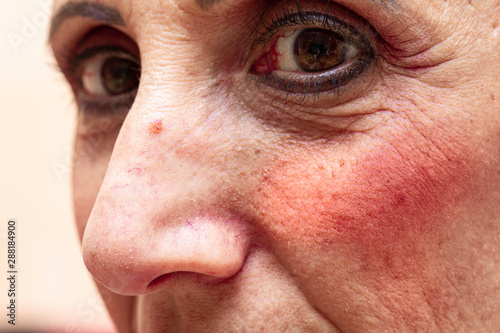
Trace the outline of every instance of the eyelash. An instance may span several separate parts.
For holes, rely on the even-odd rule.
[[[298,6],[297,10],[294,14],[286,7],[277,15],[271,18],[269,23],[264,24],[263,31],[256,31],[260,35],[259,44],[264,44],[268,43],[281,31],[287,28],[295,28],[299,26],[306,28],[320,28],[331,31],[342,37],[344,41],[355,46],[360,50],[362,55],[346,68],[340,69],[334,68],[323,73],[316,73],[313,75],[305,75],[277,73],[270,72],[263,75],[256,75],[259,82],[275,88],[275,91],[280,90],[284,91],[288,98],[291,94],[298,95],[302,101],[311,93],[315,96],[321,92],[335,90],[338,97],[341,89],[352,80],[361,76],[370,66],[374,57],[374,51],[368,38],[356,28],[349,25],[345,22],[345,18],[341,20],[333,16],[328,15],[328,10],[323,14],[316,12],[308,12],[304,11]]]

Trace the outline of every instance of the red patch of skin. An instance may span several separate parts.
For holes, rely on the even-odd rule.
[[[467,162],[463,154],[443,154],[443,150],[430,145],[425,145],[409,142],[406,146],[401,144],[387,145],[358,153],[357,157],[336,156],[320,150],[289,161],[280,160],[269,167],[260,187],[257,199],[262,210],[261,216],[268,233],[287,242],[295,242],[310,246],[319,247],[324,251],[344,246],[354,251],[353,256],[358,258],[366,270],[395,271],[405,272],[414,258],[420,258],[438,242],[439,231],[447,228],[444,210],[459,202],[471,188],[463,179],[471,179],[473,161]]]
[[[391,315],[379,323],[406,320],[427,327],[427,317],[434,312],[446,313],[455,306],[447,276],[454,266],[447,266],[447,257],[443,256],[439,246],[451,237],[461,237],[461,225],[450,214],[467,201],[467,193],[475,192],[467,181],[477,175],[473,154],[449,147],[436,147],[429,143],[412,141],[402,136],[373,146],[365,145],[352,155],[342,154],[328,147],[322,147],[306,152],[283,152],[268,167],[255,195],[257,203],[262,239],[275,247],[274,251],[281,264],[287,268],[312,298],[321,299],[323,309],[333,316],[351,315],[360,311],[376,311],[377,306],[386,307]],[[367,292],[360,299],[375,294],[380,303],[359,302],[349,292],[337,287],[346,285],[363,286]]]
[[[149,132],[153,134],[157,134],[161,132],[163,128],[162,120],[160,119],[158,119],[151,122],[148,127]]]

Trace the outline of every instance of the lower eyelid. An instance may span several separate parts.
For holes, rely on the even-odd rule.
[[[95,97],[81,96],[76,96],[79,112],[87,117],[115,117],[120,118],[125,116],[132,107],[136,97],[137,91],[132,91],[124,95]]]
[[[362,76],[373,63],[374,51],[364,52],[355,49],[349,49],[347,53],[354,54],[353,59],[329,70],[322,72],[307,72],[301,73],[278,70],[274,70],[266,74],[253,73],[257,81],[273,89],[276,93],[280,90],[284,92],[288,98],[294,94],[304,98],[308,95],[332,91],[338,96],[343,89],[353,80]]]
[[[345,65],[339,69],[332,71],[307,75],[302,75],[295,73],[277,71],[262,75],[254,74],[256,81],[272,90],[274,95],[281,92],[287,98],[292,98],[296,97],[303,101],[307,97],[311,94],[314,99],[318,93],[332,93],[337,99],[351,81],[361,77],[365,74],[369,75],[369,69],[372,65],[373,54],[368,54],[363,57],[358,58],[351,63]]]

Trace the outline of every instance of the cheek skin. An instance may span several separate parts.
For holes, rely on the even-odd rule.
[[[410,137],[390,142],[375,139],[351,156],[335,154],[327,147],[308,154],[300,153],[291,161],[278,161],[268,168],[258,192],[261,220],[265,222],[266,232],[282,239],[284,243],[291,242],[301,243],[327,252],[340,245],[348,246],[358,258],[364,269],[383,271],[408,269],[408,263],[420,253],[436,242],[440,229],[448,227],[441,217],[448,207],[459,202],[462,195],[468,191],[468,185],[462,180],[471,178],[471,169],[462,154],[443,154],[443,149],[438,149],[432,145],[412,142]]]
[[[472,159],[451,148],[443,155],[443,149],[405,137],[388,142],[373,138],[352,154],[340,154],[325,146],[309,153],[286,153],[281,156],[294,156],[289,160],[276,162],[270,165],[256,194],[262,228],[283,266],[288,268],[309,296],[331,318],[350,318],[350,322],[338,322],[339,326],[358,323],[358,330],[377,329],[389,323],[404,330],[405,324],[418,326],[423,330],[429,329],[429,316],[446,313],[455,308],[456,294],[447,279],[446,259],[440,257],[440,245],[450,233],[462,232],[453,219],[447,218],[447,213],[462,201],[472,189],[464,180],[472,178]],[[369,326],[356,314],[368,312],[381,316]]]

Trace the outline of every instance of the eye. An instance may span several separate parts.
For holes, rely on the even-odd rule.
[[[276,47],[277,49],[277,64],[279,69],[289,71],[320,72],[336,67],[355,55],[356,49],[344,42],[340,35],[325,29],[301,29],[293,32],[290,37],[278,38]]]
[[[315,13],[304,12],[285,16],[274,21],[266,30],[263,41],[265,45],[261,55],[254,63],[252,67],[252,73],[260,77],[262,82],[275,88],[291,93],[305,94],[309,92],[321,92],[331,90],[338,90],[353,79],[362,75],[371,64],[374,52],[367,37],[356,28],[337,18]]]
[[[137,90],[140,80],[140,66],[138,62],[134,57],[123,51],[119,51],[99,50],[97,54],[82,62],[81,67],[81,86],[86,94],[94,96],[112,96],[121,95],[132,91]]]
[[[278,36],[268,52],[254,64],[254,69],[256,73],[264,73],[279,70],[293,72],[322,72],[338,66],[346,61],[355,57],[358,51],[355,47],[346,43],[341,36],[331,30],[312,28],[302,28],[288,31]]]
[[[128,113],[134,102],[138,91],[141,74],[141,66],[140,51],[135,41],[123,32],[108,26],[98,26],[87,32],[83,29],[80,37],[76,36],[55,48],[55,54],[60,69],[70,84],[73,91],[79,112],[86,117],[115,116],[120,119]]]

